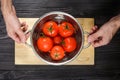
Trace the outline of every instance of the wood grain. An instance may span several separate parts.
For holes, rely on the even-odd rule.
[[[95,48],[95,65],[91,66],[82,66],[80,65],[76,66],[68,65],[56,67],[57,66],[53,66],[29,65],[31,66],[25,65],[21,65],[17,66],[14,64],[15,60],[15,49],[14,42],[12,39],[8,38],[0,39],[0,80],[120,80],[120,30],[119,30],[108,45],[97,48]],[[19,17],[28,18],[37,18],[41,16],[47,12],[53,11],[55,10],[59,11],[63,11],[71,14],[75,17],[94,17],[95,19],[95,24],[99,27],[102,25],[112,17],[120,13],[120,0],[53,0],[13,0],[16,8],[17,14]],[[7,35],[4,22],[2,15],[0,15],[0,35],[3,35],[1,36]],[[4,32],[5,30],[5,34]]]
[[[28,46],[23,44],[19,44],[15,43],[15,64],[18,65],[47,65],[47,64],[40,60],[35,54],[32,49],[33,48],[31,48]],[[94,48],[91,46],[87,48],[82,50],[82,51],[78,57],[74,60],[67,64],[68,65],[94,65]],[[85,31],[90,32],[91,27],[94,25],[94,19],[92,18],[77,18],[77,19],[82,26],[84,30]],[[20,18],[20,21],[26,21],[29,26],[29,28],[30,30],[38,18]],[[26,41],[30,44],[30,40]],[[85,41],[85,45],[87,45],[87,41]]]

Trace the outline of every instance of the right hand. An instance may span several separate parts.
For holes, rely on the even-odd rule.
[[[98,31],[97,26],[94,26],[92,29],[92,34],[88,36],[88,42],[89,42],[95,47],[99,47],[105,45],[107,45],[111,40],[119,28],[118,26],[117,28],[116,24],[115,26],[113,21],[112,21],[110,21],[108,22],[101,26],[101,27]]]
[[[96,26],[95,25],[92,29],[92,34],[88,36],[88,42],[93,43],[91,44],[95,47],[99,47],[105,45],[107,45],[111,40],[117,31],[118,29],[119,31],[120,25],[120,15],[118,15],[110,19],[107,23],[103,24],[99,30],[98,30]]]

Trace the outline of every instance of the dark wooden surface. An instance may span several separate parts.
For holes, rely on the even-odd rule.
[[[32,65],[33,66],[28,66],[22,65],[24,66],[18,66],[14,65],[14,41],[8,37],[6,37],[7,33],[6,35],[5,25],[1,14],[0,17],[0,80],[120,80],[120,32],[119,30],[108,45],[101,47],[95,49],[95,65],[93,66],[38,66]],[[100,26],[101,25],[110,19],[111,17],[120,13],[120,0],[14,0],[14,5],[16,6],[17,14],[20,17],[39,17],[43,15],[45,13],[51,11],[63,11],[73,15],[73,16],[78,17],[91,17],[95,18],[95,24],[96,24]]]

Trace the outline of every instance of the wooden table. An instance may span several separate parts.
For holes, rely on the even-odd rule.
[[[33,65],[29,66],[24,65],[20,66],[16,66],[14,63],[14,41],[9,38],[0,39],[0,80],[120,80],[120,32],[119,30],[108,45],[101,47],[95,49],[95,65],[93,66],[72,66],[74,65],[68,66],[68,65],[56,67],[57,66],[37,66]],[[95,24],[97,24],[99,26],[106,22],[109,19],[114,15],[116,15],[120,12],[119,7],[120,9],[120,0],[115,1],[113,0],[97,0],[93,1],[87,0],[53,0],[55,1],[49,0],[15,0],[15,4],[17,12],[17,15],[20,17],[24,17],[29,18],[29,17],[33,18],[37,18],[47,12],[55,10],[59,11],[63,11],[71,14],[75,17],[94,17],[95,19]],[[1,27],[2,26],[4,26],[3,20],[1,14],[0,16],[0,35],[5,34],[5,27]]]

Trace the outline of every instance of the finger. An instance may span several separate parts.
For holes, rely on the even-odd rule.
[[[94,32],[99,29],[98,28],[96,25],[93,27],[92,26],[92,31],[94,31]]]
[[[94,42],[93,42],[90,44],[94,47],[95,47],[94,44]]]
[[[16,33],[14,39],[17,43],[21,43],[21,42],[17,34]]]
[[[29,32],[24,36],[26,36],[26,40],[29,38],[30,34],[30,32]]]
[[[93,46],[95,47],[99,47],[104,45],[103,41],[102,40],[98,42],[95,42]]]
[[[22,26],[21,29],[23,32],[27,31],[28,27],[28,25],[24,25],[26,26]]]
[[[94,47],[99,47],[100,46],[98,42],[93,42],[90,44]]]
[[[12,32],[8,34],[10,38],[11,38],[17,42],[18,43],[20,43],[21,42],[17,34],[13,32]]]
[[[95,26],[91,28],[90,34],[91,34],[97,31],[98,29],[98,28],[95,24]]]
[[[95,41],[101,36],[100,31],[98,31],[88,36],[88,42],[94,42]]]
[[[28,28],[28,24],[27,26],[26,22],[22,22],[21,24],[21,28],[24,33]]]
[[[96,29],[95,25],[93,28],[92,26],[92,30],[95,31]]]
[[[21,26],[25,26],[26,24],[25,20],[24,22],[21,23]]]
[[[93,26],[96,28],[94,29],[98,29],[98,26],[97,25]]]
[[[103,38],[101,39],[100,39],[96,41],[92,44],[94,47],[99,47],[107,44],[109,42],[107,41]]]
[[[26,23],[27,22],[22,22],[21,24],[21,28],[23,31],[24,32],[27,30],[28,26]]]
[[[28,25],[27,25],[25,26],[24,27],[26,31],[28,29]]]
[[[24,32],[20,29],[19,28],[16,32],[18,36],[19,37],[21,42],[24,43],[25,43],[26,39]]]

